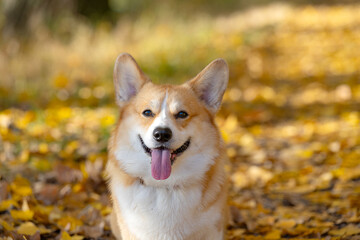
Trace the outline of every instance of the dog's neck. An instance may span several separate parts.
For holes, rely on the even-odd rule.
[[[142,178],[138,177],[138,180],[141,185],[145,185],[144,180]]]
[[[147,185],[143,179],[144,178],[138,177],[137,180],[139,184],[145,186],[150,186],[148,185]],[[167,189],[170,189],[177,190],[181,188],[181,185],[175,185],[173,186],[166,186]],[[153,185],[152,187],[154,187]]]

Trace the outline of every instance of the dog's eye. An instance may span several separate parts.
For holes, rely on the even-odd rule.
[[[148,109],[146,110],[144,110],[142,114],[143,114],[143,116],[149,117],[153,117],[154,115],[152,111]]]
[[[188,113],[184,111],[182,111],[178,112],[175,116],[175,118],[180,118],[184,119],[184,118],[188,117]]]

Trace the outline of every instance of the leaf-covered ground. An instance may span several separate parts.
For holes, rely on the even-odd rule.
[[[156,80],[170,76],[170,80],[193,76],[212,58],[221,56],[227,59],[231,68],[230,85],[225,95],[222,109],[216,119],[227,145],[227,153],[231,161],[226,167],[231,183],[229,197],[231,219],[228,229],[228,239],[360,239],[360,28],[360,5],[291,7],[286,5],[274,5],[269,7],[235,13],[229,16],[212,19],[201,16],[195,19],[192,25],[174,20],[150,27],[152,35],[145,22],[150,20],[145,16],[131,26],[119,26],[126,36],[131,36],[130,41],[117,36],[118,31],[108,32],[101,27],[89,33],[89,29],[79,24],[79,35],[75,35],[71,44],[67,45],[51,40],[33,42],[33,49],[20,57],[11,47],[4,53],[9,60],[1,65],[5,84],[0,87],[0,92],[8,100],[2,102],[0,115],[0,239],[113,239],[109,226],[110,204],[103,175],[107,155],[106,148],[109,133],[118,116],[113,100],[111,70],[116,54],[125,50],[133,54],[145,70]],[[26,79],[25,84],[9,92],[12,79]],[[34,65],[31,69],[27,65],[31,59]],[[47,79],[43,84],[35,79]],[[184,36],[185,30],[193,34]],[[89,52],[96,45],[99,49]],[[91,42],[87,37],[94,35]]]

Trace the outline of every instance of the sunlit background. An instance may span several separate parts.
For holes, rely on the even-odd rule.
[[[103,177],[103,168],[106,161],[106,147],[108,136],[117,116],[112,79],[112,69],[118,53],[129,52],[154,82],[178,84],[194,76],[213,59],[221,57],[227,60],[230,68],[230,81],[221,110],[216,119],[226,143],[230,163],[227,167],[231,182],[230,200],[231,218],[227,239],[259,239],[341,237],[355,238],[360,232],[360,113],[360,1],[324,1],[298,0],[290,1],[256,0],[230,0],[226,1],[206,0],[183,1],[177,0],[110,0],[106,1],[86,0],[1,0],[0,8],[0,235],[16,238],[21,234],[34,235],[38,230],[42,238],[80,239],[87,237],[111,239],[108,218],[110,207]]]

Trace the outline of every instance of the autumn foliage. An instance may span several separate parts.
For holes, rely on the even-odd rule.
[[[185,20],[174,15],[153,19],[144,13],[135,22],[124,21],[112,28],[105,24],[94,27],[80,21],[75,24],[71,41],[62,41],[41,30],[24,50],[16,39],[1,44],[5,51],[0,52],[0,67],[2,74],[0,92],[0,239],[62,239],[67,240],[96,239],[112,239],[109,223],[110,205],[103,172],[107,157],[107,139],[117,117],[117,109],[114,103],[112,80],[112,67],[117,54],[126,51],[132,54],[155,82],[177,83],[193,76],[211,60],[218,57],[226,58],[230,67],[230,85],[225,95],[222,109],[216,119],[227,145],[227,151],[230,161],[226,167],[231,182],[229,196],[230,218],[227,239],[360,239],[360,13],[360,5],[296,6],[274,4],[247,10],[240,10],[228,15],[212,17],[201,15]]]

